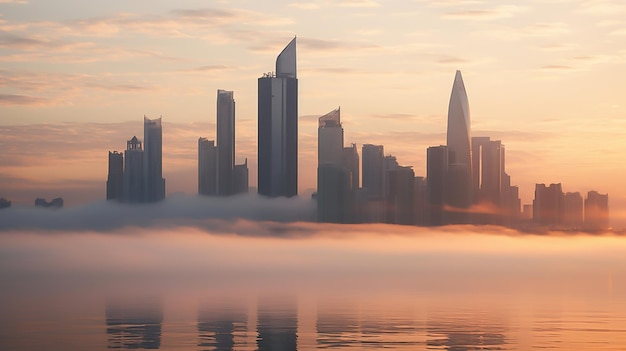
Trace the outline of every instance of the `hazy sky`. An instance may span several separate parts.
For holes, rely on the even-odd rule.
[[[417,175],[425,175],[426,146],[445,144],[447,106],[456,68],[462,70],[470,104],[473,136],[490,136],[506,144],[507,168],[513,183],[520,186],[523,203],[531,203],[536,182],[562,182],[565,191],[597,190],[609,194],[613,220],[626,217],[626,193],[622,184],[626,163],[622,153],[626,136],[625,90],[626,72],[626,4],[618,0],[558,0],[502,1],[458,0],[408,1],[340,0],[251,2],[247,1],[167,1],[147,0],[94,2],[59,0],[0,0],[0,196],[30,204],[36,196],[64,196],[70,205],[104,197],[108,150],[124,150],[126,140],[143,134],[142,116],[164,118],[164,171],[168,192],[196,192],[196,152],[198,136],[214,138],[216,89],[234,90],[237,112],[237,161],[249,158],[251,186],[256,186],[256,105],[257,77],[274,69],[275,57],[294,35],[298,36],[300,143],[300,189],[302,193],[315,187],[317,117],[341,105],[346,142],[385,144],[385,153],[396,155],[402,165],[413,165]]]

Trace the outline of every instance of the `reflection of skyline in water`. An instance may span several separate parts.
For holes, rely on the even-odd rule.
[[[247,307],[245,303],[237,304],[231,303],[224,301],[217,301],[211,304],[200,304],[198,311],[198,322],[197,326],[199,339],[197,345],[201,351],[207,351],[211,350],[220,351],[230,351],[234,350],[235,346],[240,346],[236,341],[236,336],[244,340],[247,332]]]
[[[446,313],[439,311],[429,314],[427,321],[427,343],[428,349],[437,350],[461,351],[484,350],[509,350],[509,341],[505,334],[507,331],[500,319],[493,315],[487,315],[478,311],[474,311],[470,312],[459,309],[454,314],[451,312]]]
[[[163,307],[160,300],[153,298],[145,298],[141,299],[131,299],[107,300],[105,308],[106,312],[106,331],[108,339],[108,349],[159,349],[161,345],[161,340],[163,316]]]
[[[297,299],[293,296],[268,296],[258,298],[257,333],[257,343],[258,351],[294,351],[298,350],[298,326]]]

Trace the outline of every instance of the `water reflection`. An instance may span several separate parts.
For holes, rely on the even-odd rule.
[[[498,319],[493,316],[485,316],[480,313],[474,313],[466,316],[461,310],[455,314],[446,314],[438,313],[433,316],[429,316],[427,329],[428,337],[427,345],[428,349],[437,350],[450,350],[459,351],[482,350],[509,350],[507,338],[505,334],[506,330],[503,325],[498,324]]]
[[[163,307],[160,299],[152,297],[146,298],[125,298],[107,299],[106,304],[106,331],[108,338],[108,349],[159,349],[161,345],[161,340],[163,316]]]
[[[298,348],[298,328],[297,299],[293,296],[264,296],[258,298],[257,335],[257,343],[258,351],[296,351]]]
[[[197,344],[199,350],[206,351],[212,350],[219,351],[233,351],[235,346],[240,346],[245,345],[245,339],[247,332],[247,306],[243,303],[238,303],[228,300],[219,299],[214,301],[200,304],[198,311],[198,322],[197,326],[199,339]]]

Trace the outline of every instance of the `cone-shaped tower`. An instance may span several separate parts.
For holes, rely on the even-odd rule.
[[[468,100],[461,73],[457,69],[450,99],[448,114],[447,137],[447,143],[449,155],[449,162],[447,194],[447,201],[448,205],[459,208],[467,208],[471,206],[472,202],[472,173],[470,123],[470,116]]]

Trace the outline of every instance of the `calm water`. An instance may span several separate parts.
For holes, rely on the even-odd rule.
[[[146,232],[84,233],[0,233],[0,350],[91,350],[120,349],[207,350],[362,350],[366,349],[417,350],[622,350],[626,349],[626,238],[583,236],[522,236],[503,233],[482,234],[475,228],[431,232],[421,229],[381,226],[313,227],[309,224],[286,225],[285,230],[314,230],[314,235],[295,238],[246,237],[182,228]]]

